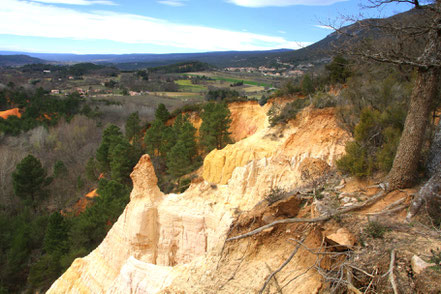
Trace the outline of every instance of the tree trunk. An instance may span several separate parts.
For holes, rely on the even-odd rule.
[[[441,119],[440,119],[437,126],[434,137],[431,144],[428,161],[427,166],[427,168],[428,176],[431,177],[437,173],[437,172],[441,172]]]
[[[420,157],[421,150],[424,139],[432,103],[437,97],[439,74],[439,69],[435,68],[430,68],[426,70],[419,69],[415,86],[412,92],[409,108],[404,127],[392,168],[387,177],[388,188],[391,190],[408,187],[414,183],[417,175],[416,173]]]
[[[441,120],[440,120],[433,140],[431,146],[429,160],[427,165],[430,178],[427,182],[419,191],[412,202],[406,218],[409,222],[417,213],[424,204],[429,215],[437,224],[441,219],[441,194],[440,196],[441,188]]]

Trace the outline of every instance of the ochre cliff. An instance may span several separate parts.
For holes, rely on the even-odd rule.
[[[253,134],[267,126],[267,119],[266,114],[269,108],[269,104],[263,107],[260,106],[257,101],[244,101],[242,102],[236,102],[228,104],[231,115],[231,122],[229,131],[234,142],[237,142]],[[190,121],[197,130],[197,136],[202,123],[202,119],[197,112],[184,112],[183,115],[187,115]],[[173,117],[166,122],[166,125],[172,125],[177,117]]]
[[[233,171],[238,167],[251,163],[256,167],[252,170],[261,169],[258,173],[261,179],[278,178],[280,182],[284,178],[294,176],[294,183],[298,178],[298,167],[302,160],[309,157],[317,158],[325,161],[328,165],[332,165],[338,155],[343,154],[345,142],[350,138],[346,132],[339,128],[335,116],[335,110],[330,108],[320,110],[307,108],[298,115],[296,119],[287,125],[272,129],[262,129],[255,134],[235,144],[226,146],[223,150],[215,150],[208,154],[204,161],[203,176],[206,181],[219,184],[226,184],[233,175]],[[267,169],[268,161],[272,161],[271,166],[275,166],[275,170]],[[237,169],[236,173],[244,172],[248,169]],[[287,167],[282,173],[282,166]],[[259,183],[260,179],[253,177]]]
[[[265,264],[273,270],[285,260],[292,248],[285,239],[275,238],[265,244],[240,242],[225,247],[224,242],[236,217],[243,212],[250,211],[261,202],[272,188],[293,189],[309,180],[303,176],[305,170],[315,171],[310,165],[326,168],[333,165],[335,159],[344,152],[344,144],[350,137],[337,126],[332,109],[316,110],[307,108],[296,119],[285,126],[273,129],[268,128],[266,116],[258,118],[256,104],[249,113],[256,117],[253,127],[244,132],[248,137],[219,151],[215,150],[204,161],[204,180],[194,182],[184,193],[164,195],[157,186],[157,180],[148,154],[142,157],[131,175],[134,186],[129,204],[98,248],[84,258],[76,259],[68,270],[53,284],[47,293],[252,293],[257,291],[267,276],[269,271]],[[322,285],[317,273],[308,272],[286,286],[286,293],[316,293]],[[300,273],[315,263],[314,257],[304,249],[287,268],[290,272]],[[305,244],[318,247],[322,238],[319,232],[313,232],[308,237]],[[235,116],[238,126],[246,121],[245,117]]]

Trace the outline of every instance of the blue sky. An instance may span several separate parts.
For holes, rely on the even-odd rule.
[[[357,15],[361,12],[367,16],[387,16],[410,9],[408,4],[391,5],[380,11],[359,10],[363,0],[26,0],[1,0],[0,11],[0,50],[53,53],[104,54],[141,53],[166,53],[238,50],[266,50],[278,48],[286,48],[295,49],[316,42],[333,31],[321,25],[340,19],[340,15]]]

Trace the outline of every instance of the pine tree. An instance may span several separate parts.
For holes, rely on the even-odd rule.
[[[188,117],[181,118],[176,121],[173,128],[176,133],[177,142],[170,150],[167,154],[167,166],[169,174],[175,177],[179,177],[188,173],[192,171],[195,164],[195,158],[197,155],[197,147],[195,135],[196,134],[196,130],[190,122],[189,123]]]
[[[159,152],[162,142],[163,138],[163,134],[166,127],[161,120],[157,119],[152,123],[151,127],[147,130],[145,135],[144,140],[146,146],[146,150],[149,155],[152,156],[160,155],[160,150]]]
[[[86,178],[90,181],[96,181],[98,178],[96,168],[96,162],[94,158],[95,157],[90,157],[86,164],[85,170]]]
[[[302,89],[302,93],[305,95],[308,95],[314,92],[314,86],[311,77],[307,73],[303,78],[301,84]]]
[[[142,129],[140,123],[141,123],[138,112],[133,113],[128,116],[125,126],[125,134],[126,138],[130,141],[137,141],[141,136],[141,131]]]
[[[326,70],[329,71],[329,81],[334,84],[335,83],[344,83],[349,76],[350,76],[350,72],[348,68],[348,62],[345,58],[340,55],[336,55],[333,59],[329,64],[325,66]]]
[[[189,158],[188,150],[186,148],[184,142],[178,140],[178,143],[172,148],[167,156],[167,161],[168,173],[174,177],[179,177],[188,173],[191,169],[191,161]]]
[[[179,133],[177,133],[177,142],[183,142],[188,154],[188,157],[193,164],[194,159],[197,155],[196,129],[190,122],[187,117],[185,117],[181,127],[181,129]]]
[[[170,118],[170,114],[166,107],[162,102],[161,104],[159,104],[155,112],[155,120],[159,120],[163,123],[164,123]]]
[[[46,253],[52,253],[56,252],[63,253],[67,253],[68,249],[69,249],[68,238],[69,227],[67,222],[61,214],[56,212],[49,217],[49,221],[46,230],[43,247]]]
[[[123,139],[121,142],[111,147],[109,151],[110,159],[110,170],[111,178],[116,181],[121,183],[130,184],[130,174],[137,161],[139,157],[136,153],[134,148],[127,140]]]
[[[44,196],[44,188],[48,183],[46,176],[46,172],[42,166],[41,162],[38,159],[31,155],[28,155],[17,165],[15,170],[12,175],[13,181],[13,186],[15,195],[19,197],[29,204],[35,205],[38,199]]]
[[[203,121],[200,130],[200,142],[204,148],[207,153],[216,148],[221,149],[231,142],[230,134],[229,129],[231,122],[231,114],[226,104],[222,103],[209,103],[204,106],[203,111],[201,115]]]
[[[119,143],[123,138],[121,131],[118,127],[114,125],[109,125],[104,131],[102,139],[101,144],[97,150],[96,154],[96,158],[98,165],[99,171],[105,173],[110,172],[110,166],[109,151],[112,146]]]

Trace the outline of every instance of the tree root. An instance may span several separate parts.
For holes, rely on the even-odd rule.
[[[247,233],[226,239],[226,242],[245,238],[259,233],[267,229],[275,226],[279,224],[296,223],[314,223],[326,221],[334,217],[364,208],[369,206],[381,199],[386,195],[386,191],[382,191],[365,201],[359,204],[355,204],[337,211],[331,214],[325,215],[315,218],[290,218],[278,220],[266,225],[260,227]]]
[[[439,197],[438,194],[441,190],[441,171],[436,172],[426,183],[423,187],[421,187],[416,196],[412,202],[408,213],[406,217],[406,221],[410,222],[411,218],[413,218],[418,212],[423,204],[429,200],[434,198]]]

